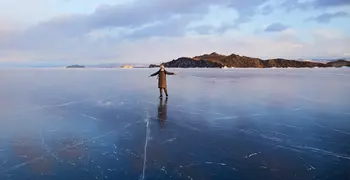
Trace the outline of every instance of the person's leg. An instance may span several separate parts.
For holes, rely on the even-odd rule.
[[[162,88],[159,88],[160,97],[162,97]]]
[[[164,88],[164,91],[167,97],[168,97],[168,93],[167,88]]]

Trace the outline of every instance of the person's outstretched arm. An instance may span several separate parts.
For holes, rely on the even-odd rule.
[[[168,75],[175,75],[175,73],[166,71],[164,72]]]
[[[154,73],[149,76],[150,77],[155,76],[159,74],[159,71],[158,71]]]

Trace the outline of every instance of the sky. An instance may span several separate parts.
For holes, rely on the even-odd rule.
[[[233,53],[241,55],[265,59],[272,58],[305,59],[337,58],[350,57],[350,0],[219,0],[91,0],[0,0],[0,65],[29,65],[82,64],[119,63],[157,63],[169,61],[181,57],[192,57],[207,53],[216,52],[220,54],[228,55]]]

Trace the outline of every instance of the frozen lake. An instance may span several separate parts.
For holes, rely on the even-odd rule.
[[[155,69],[0,69],[0,180],[6,180],[109,180],[147,180],[165,179],[214,180],[256,180],[260,179],[305,180],[311,179],[326,180],[350,180],[350,68],[331,69],[168,69],[179,74],[175,76],[168,76],[169,99],[158,100],[157,78],[147,78]]]

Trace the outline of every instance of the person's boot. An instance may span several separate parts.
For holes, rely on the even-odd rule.
[[[165,91],[166,97],[168,97],[168,92],[166,88]]]

